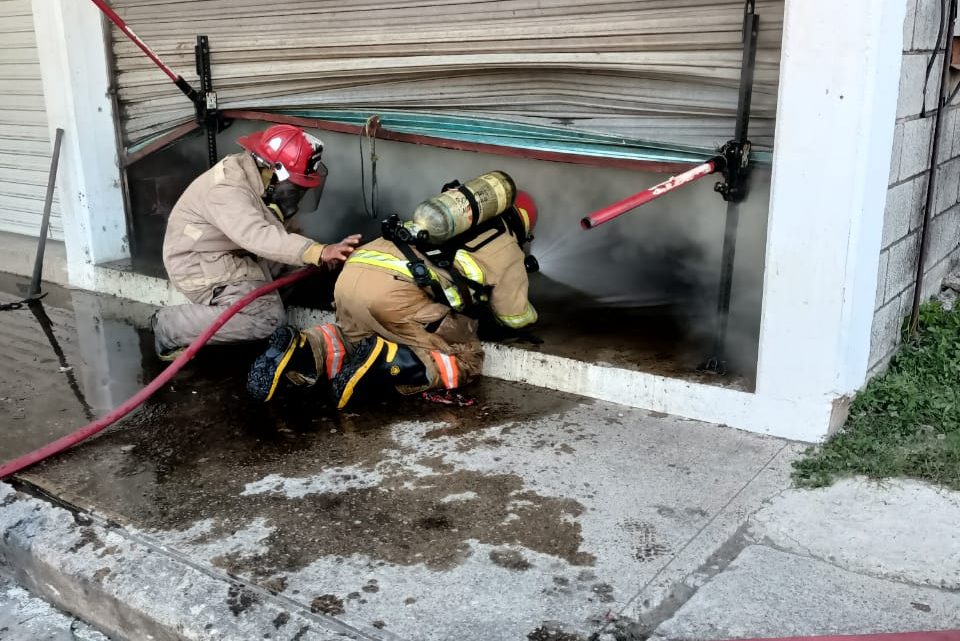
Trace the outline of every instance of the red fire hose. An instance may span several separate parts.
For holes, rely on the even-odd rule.
[[[580,220],[580,224],[583,229],[587,230],[609,221],[640,206],[648,203],[676,189],[712,174],[722,169],[723,157],[718,157],[643,191],[595,212]]]
[[[5,478],[34,464],[58,453],[96,434],[120,420],[145,401],[169,381],[178,372],[182,369],[225,323],[242,309],[261,296],[298,281],[315,272],[315,268],[306,268],[264,285],[244,296],[226,310],[174,361],[158,376],[135,395],[106,415],[67,435],[51,443],[0,466],[0,479]]]

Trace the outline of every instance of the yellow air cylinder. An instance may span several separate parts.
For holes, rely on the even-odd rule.
[[[501,214],[513,205],[517,191],[516,186],[512,178],[503,171],[493,171],[472,179],[458,188],[452,189],[423,202],[414,210],[411,222],[406,225],[415,236],[420,232],[427,232],[427,240],[430,244],[439,245],[483,222]]]

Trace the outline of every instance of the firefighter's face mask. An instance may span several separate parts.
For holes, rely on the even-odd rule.
[[[316,209],[324,187],[327,173],[326,166],[320,163],[318,172],[323,177],[319,187],[309,189],[299,186],[288,180],[277,181],[275,174],[263,198],[268,206],[274,205],[279,211],[283,219],[287,220],[301,211],[312,211]]]
[[[284,219],[288,219],[298,213],[301,201],[307,190],[294,184],[288,180],[276,183],[270,193],[270,202],[279,208]]]

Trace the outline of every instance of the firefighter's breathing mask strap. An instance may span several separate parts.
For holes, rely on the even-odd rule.
[[[262,161],[254,155],[256,161],[260,170],[261,181],[265,190],[270,188],[270,186],[275,176],[275,172],[273,166],[263,166]]]
[[[264,189],[262,199],[264,203],[277,217],[281,222],[285,222],[285,216],[281,208],[277,204],[273,202],[276,183],[275,169],[271,166],[264,166],[261,160],[254,154],[254,158],[260,168],[260,174]]]

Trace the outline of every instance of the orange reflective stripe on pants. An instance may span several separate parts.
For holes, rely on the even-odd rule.
[[[342,368],[345,356],[345,347],[339,336],[337,329],[330,324],[325,324],[317,327],[324,336],[326,346],[325,353],[325,357],[327,373],[327,378],[332,379]]]
[[[456,389],[459,385],[459,368],[455,358],[437,351],[432,351],[431,355],[436,364],[440,374],[441,379],[446,389]]]

